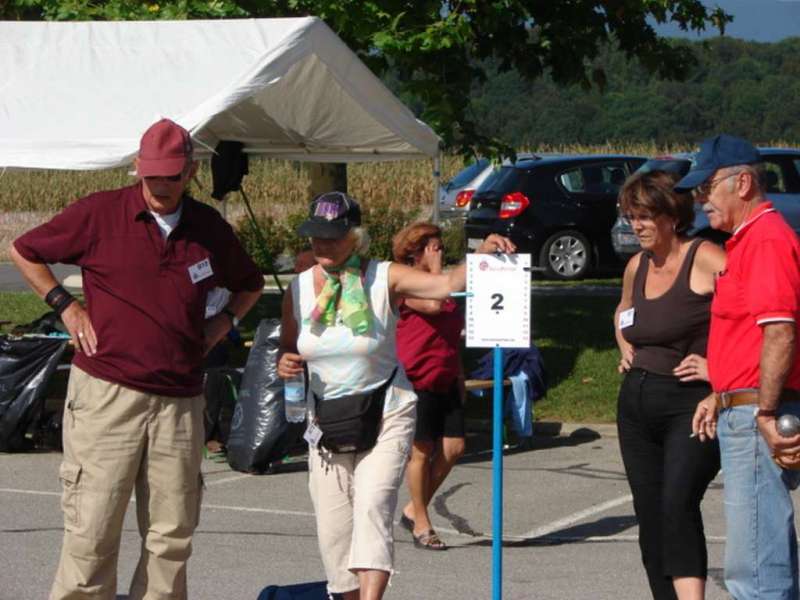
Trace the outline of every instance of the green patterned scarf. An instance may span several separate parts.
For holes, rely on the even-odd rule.
[[[310,318],[312,322],[316,322],[326,326],[332,326],[336,324],[337,314],[339,314],[344,325],[351,329],[355,335],[362,335],[369,331],[372,322],[372,318],[363,287],[361,277],[361,260],[359,256],[354,254],[347,260],[343,266],[334,271],[328,271],[324,269],[325,283],[323,288],[318,296]]]

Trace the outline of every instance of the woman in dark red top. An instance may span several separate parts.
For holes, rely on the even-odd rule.
[[[407,478],[411,500],[403,509],[401,523],[412,532],[415,546],[433,550],[446,550],[446,545],[434,531],[429,518],[427,507],[434,494],[465,450],[463,404],[464,382],[459,353],[460,339],[464,321],[462,313],[451,298],[443,301],[431,300],[405,299],[399,307],[400,315],[396,335],[398,357],[418,397],[416,434],[407,471]],[[440,273],[442,269],[442,234],[440,228],[430,223],[417,223],[403,229],[393,240],[394,260],[428,272]]]

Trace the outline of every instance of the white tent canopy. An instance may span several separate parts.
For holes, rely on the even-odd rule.
[[[291,19],[121,22],[1,22],[0,31],[0,168],[92,170],[128,165],[137,152],[140,135],[156,119],[167,116],[189,129],[199,148],[212,149],[220,139],[243,141],[247,152],[295,160],[319,162],[339,162],[438,157],[439,137],[425,124],[418,120],[322,21],[313,17]]]

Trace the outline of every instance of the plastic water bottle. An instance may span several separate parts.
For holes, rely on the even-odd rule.
[[[285,412],[287,421],[294,423],[304,422],[305,418],[306,406],[305,381],[304,376],[302,373],[294,377],[285,379],[284,384]]]
[[[796,416],[792,414],[784,414],[778,418],[776,425],[777,430],[780,435],[784,437],[791,437],[800,432],[800,419]]]

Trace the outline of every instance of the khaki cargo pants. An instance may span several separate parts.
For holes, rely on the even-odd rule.
[[[182,600],[187,598],[186,563],[191,553],[191,539],[199,517],[202,487],[201,467],[203,436],[203,397],[176,398],[143,393],[95,378],[73,366],[70,375],[63,424],[64,452],[60,472],[65,531],[60,561],[50,596],[50,600],[114,600],[117,589],[117,563],[124,516],[134,487],[138,525],[142,540],[141,553],[129,593],[129,600]]]

